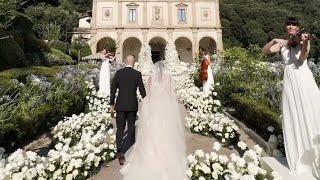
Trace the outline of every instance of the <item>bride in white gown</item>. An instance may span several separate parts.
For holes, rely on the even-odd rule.
[[[274,39],[263,47],[263,53],[269,53],[280,52],[285,65],[282,98],[282,110],[284,142],[286,152],[286,156],[291,172],[298,174],[312,174],[320,179],[320,106],[320,91],[307,64],[307,59],[310,48],[310,43],[308,38],[308,34],[301,34],[302,41],[296,42],[289,39]],[[297,18],[288,18],[286,25],[286,29],[288,36],[292,36],[296,35],[299,29]]]
[[[184,128],[180,114],[179,105],[176,94],[171,86],[171,77],[167,72],[163,62],[157,62],[155,65],[155,71],[148,81],[147,97],[143,99],[140,115],[137,126],[136,142],[128,152],[126,155],[126,163],[120,171],[123,176],[123,180],[187,180],[186,172],[187,168],[186,155],[186,150]]]

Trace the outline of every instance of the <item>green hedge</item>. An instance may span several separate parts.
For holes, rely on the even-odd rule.
[[[25,62],[26,58],[23,50],[19,45],[14,39],[10,37],[11,38],[1,39],[0,42],[0,71],[2,70],[9,69],[15,67],[22,67],[26,65]],[[0,37],[3,37],[10,36],[10,33],[8,33],[5,31],[0,29]]]
[[[68,48],[69,49],[68,45],[69,47],[69,44],[61,41],[51,41],[49,44],[50,47],[56,49],[57,49],[64,53],[67,53]]]
[[[231,106],[235,108],[235,111],[231,114],[243,122],[250,128],[254,130],[261,136],[266,140],[268,140],[270,134],[267,130],[268,126],[273,126],[275,129],[275,133],[280,134],[281,134],[282,130],[281,131],[282,127],[281,122],[279,118],[279,114],[275,112],[271,109],[260,103],[253,100],[246,96],[239,94],[235,93],[231,95],[231,97],[230,102]]]
[[[8,92],[5,94],[20,93],[19,98],[13,108],[9,109],[9,113],[3,110],[3,107],[0,103],[0,147],[7,147],[8,151],[14,150],[14,149],[35,138],[42,133],[47,132],[52,127],[56,125],[58,121],[62,120],[66,116],[70,116],[73,114],[79,114],[85,110],[85,104],[86,88],[81,85],[80,91],[75,92],[70,90],[62,82],[55,79],[57,73],[63,69],[63,66],[47,67],[35,66],[37,67],[23,68],[16,68],[0,72],[0,92]],[[22,87],[15,88],[12,79],[17,79],[21,82],[26,81],[26,77],[31,74],[34,74],[38,76],[45,76],[52,83],[52,87],[44,92],[40,89],[27,84]],[[73,83],[79,84],[83,84],[81,78]],[[13,90],[7,91],[7,88],[11,86]],[[36,100],[40,97],[46,97],[42,100]],[[89,66],[85,66],[85,68],[92,68]]]
[[[51,52],[45,53],[46,61],[46,66],[53,66],[66,65],[75,64],[75,61],[69,56],[65,54],[61,51],[57,49],[51,48],[50,51]]]
[[[44,67],[42,66],[33,66],[31,67],[15,68],[7,70],[0,72],[0,89],[6,89],[13,85],[12,80],[12,79],[16,79],[20,81],[20,82],[24,82],[26,81],[26,77],[32,74],[39,76],[44,76],[48,78],[50,80],[48,81],[53,80],[57,73],[61,71],[63,68],[63,66]],[[0,91],[0,95],[2,95],[4,91]]]
[[[34,23],[31,18],[27,16],[22,13],[17,13],[17,14],[11,22],[11,24],[12,28],[16,31],[31,32],[34,25]]]

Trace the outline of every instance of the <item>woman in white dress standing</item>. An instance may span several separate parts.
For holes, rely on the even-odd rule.
[[[123,176],[123,180],[187,180],[186,172],[187,168],[186,153],[186,148],[183,121],[180,114],[178,99],[171,85],[171,77],[167,72],[163,62],[159,61],[155,65],[155,71],[148,81],[147,96],[143,99],[140,113],[141,115],[137,123],[137,127],[136,142],[128,152],[126,155],[126,161],[123,167],[120,171]]]
[[[299,23],[297,19],[293,17],[287,19],[285,26],[285,30],[287,34],[287,38],[283,39],[274,39],[268,43],[263,48],[263,52],[267,54],[270,53],[280,52],[285,65],[282,98],[282,124],[287,161],[291,172],[295,174],[313,174],[314,177],[320,178],[319,174],[320,168],[319,161],[320,151],[320,91],[315,81],[312,73],[307,64],[307,60],[310,48],[310,34],[299,32]]]
[[[202,61],[206,61],[207,64],[208,62],[207,71],[207,80],[204,80],[203,83],[203,92],[205,93],[209,93],[210,91],[211,86],[214,84],[213,71],[212,73],[211,62],[210,55],[209,53],[205,53]]]
[[[101,70],[100,68],[99,85],[99,93],[105,96],[109,96],[110,94],[110,62],[114,61],[115,57],[111,56],[111,53],[107,52],[106,49],[104,49],[100,52],[102,53],[101,57],[102,61]]]

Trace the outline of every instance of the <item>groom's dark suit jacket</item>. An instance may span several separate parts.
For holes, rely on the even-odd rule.
[[[117,71],[113,80],[111,88],[110,100],[110,104],[114,106],[115,96],[116,90],[119,89],[119,91],[115,105],[116,112],[117,111],[137,111],[138,109],[138,103],[137,96],[136,92],[138,87],[140,92],[140,93],[143,98],[146,96],[146,92],[143,84],[142,77],[141,73],[131,67],[127,67]]]

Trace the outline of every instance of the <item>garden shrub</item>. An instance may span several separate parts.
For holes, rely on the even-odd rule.
[[[50,48],[58,49],[59,50],[64,53],[67,53],[67,51],[69,48],[69,44],[61,41],[51,41],[49,44]]]
[[[66,65],[75,64],[75,62],[70,56],[65,54],[59,50],[57,49],[51,48],[50,51],[51,52],[45,53],[46,61],[46,66],[55,66]]]
[[[34,24],[31,18],[27,16],[22,13],[17,13],[17,14],[11,22],[11,27],[12,25],[13,30],[17,31],[30,32],[31,32],[34,25]]]
[[[21,67],[25,66],[25,62],[26,58],[23,50],[19,45],[14,39],[10,37],[10,38],[0,40],[0,71],[2,70],[9,69],[15,67]],[[2,37],[9,36],[10,34],[5,32],[5,31],[0,29],[0,36]]]
[[[80,51],[80,56],[83,57],[87,56],[92,54],[90,47],[87,43],[81,42],[82,43],[77,42],[73,42],[71,48],[70,52],[73,59],[78,60],[79,56],[79,49]]]
[[[240,94],[235,93],[231,95],[231,99],[230,101],[231,105],[235,108],[235,111],[231,113],[234,116],[245,123],[247,126],[255,131],[266,140],[268,140],[270,134],[267,131],[268,126],[270,126],[274,127],[277,134],[281,134],[281,122],[279,118],[280,114],[269,108],[263,104],[259,102],[253,100],[246,96],[244,96]]]
[[[0,84],[1,92],[5,92],[9,95],[14,92],[18,95],[18,98],[13,101],[13,109],[4,108],[4,103],[0,101],[0,146],[5,147],[10,152],[34,139],[39,135],[47,131],[66,116],[70,116],[73,114],[78,114],[84,111],[87,92],[83,77],[76,66],[70,66],[66,67],[60,66],[49,67],[36,66],[32,67],[16,68],[0,72]],[[41,80],[50,83],[50,86],[33,85],[30,80],[30,74],[36,75],[38,77],[46,77]],[[82,72],[83,68],[88,69],[96,68],[96,66],[89,65],[91,66],[80,66]],[[3,86],[12,86],[12,91],[7,91]],[[62,71],[66,74],[57,76],[57,73],[61,74]],[[25,85],[22,86],[18,85],[21,83]]]

